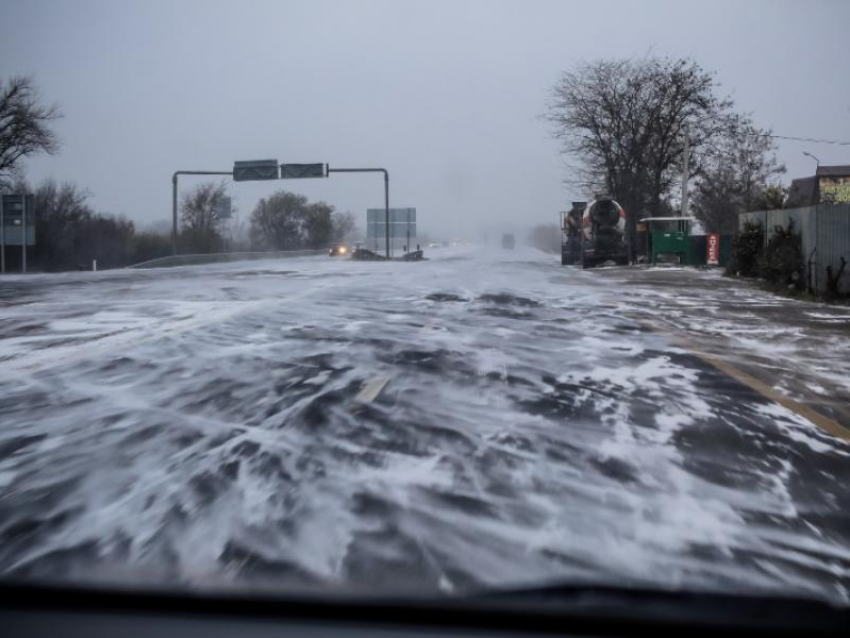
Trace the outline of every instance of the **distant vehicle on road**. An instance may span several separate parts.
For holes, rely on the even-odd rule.
[[[582,230],[583,236],[580,255],[581,268],[588,268],[603,264],[607,261],[613,261],[620,266],[628,263],[628,252],[625,240],[625,228],[626,214],[622,206],[610,197],[599,197],[587,204],[582,215]]]
[[[580,262],[583,235],[582,230],[582,216],[587,203],[583,201],[572,202],[572,207],[570,211],[565,211],[561,213],[561,261],[562,265],[572,265]]]
[[[329,252],[329,256],[333,257],[336,256],[344,256],[349,253],[348,247],[344,244],[337,244],[339,245],[334,245],[330,247]]]
[[[515,238],[514,234],[510,233],[505,233],[502,237],[502,248],[505,249],[511,249],[511,250],[515,248]]]

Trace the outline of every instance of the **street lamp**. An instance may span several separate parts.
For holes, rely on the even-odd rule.
[[[817,157],[810,153],[804,151],[802,154],[816,161],[816,169],[819,169],[820,160]]]

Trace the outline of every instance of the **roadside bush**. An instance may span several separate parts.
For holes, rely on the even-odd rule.
[[[748,221],[743,228],[733,240],[729,259],[726,270],[726,275],[737,275],[745,277],[754,277],[759,275],[759,262],[764,250],[764,230],[762,224]]]
[[[261,250],[297,250],[307,248],[324,248],[330,243],[334,235],[334,208],[323,202],[311,202],[303,195],[282,190],[278,191],[258,202],[250,218],[250,235],[252,247]]]
[[[803,265],[802,242],[800,234],[795,232],[793,220],[789,220],[787,228],[776,226],[765,251],[758,260],[759,274],[769,283],[785,288],[802,288],[804,280],[803,275]]]
[[[847,263],[843,256],[840,259],[840,266],[836,272],[831,265],[827,265],[826,270],[827,277],[826,290],[823,297],[827,300],[830,301],[840,298],[839,285]]]

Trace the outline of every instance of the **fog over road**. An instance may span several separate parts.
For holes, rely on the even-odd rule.
[[[422,263],[366,263],[319,257],[152,270],[10,277],[0,282],[0,574],[33,578],[116,579],[197,587],[348,587],[361,591],[463,591],[564,581],[718,590],[796,592],[847,602],[850,583],[850,445],[732,379],[635,318],[659,307],[658,299],[612,275],[560,267],[557,258],[527,248],[510,251],[469,247],[436,250]],[[698,306],[683,306],[676,317],[681,326],[704,315]]]

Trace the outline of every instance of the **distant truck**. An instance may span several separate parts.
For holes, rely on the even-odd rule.
[[[565,211],[561,212],[561,261],[562,265],[572,265],[578,263],[581,258],[581,251],[583,234],[582,231],[582,215],[588,202],[581,201],[579,202],[572,202],[572,207],[570,211]]]
[[[502,248],[511,250],[515,248],[515,243],[516,243],[514,234],[510,233],[505,233],[502,237]]]
[[[610,197],[599,196],[595,200],[588,203],[583,210],[581,221],[582,233],[580,255],[580,261],[582,268],[590,268],[612,260],[619,265],[628,265],[628,250],[625,237],[626,214],[622,206]]]

